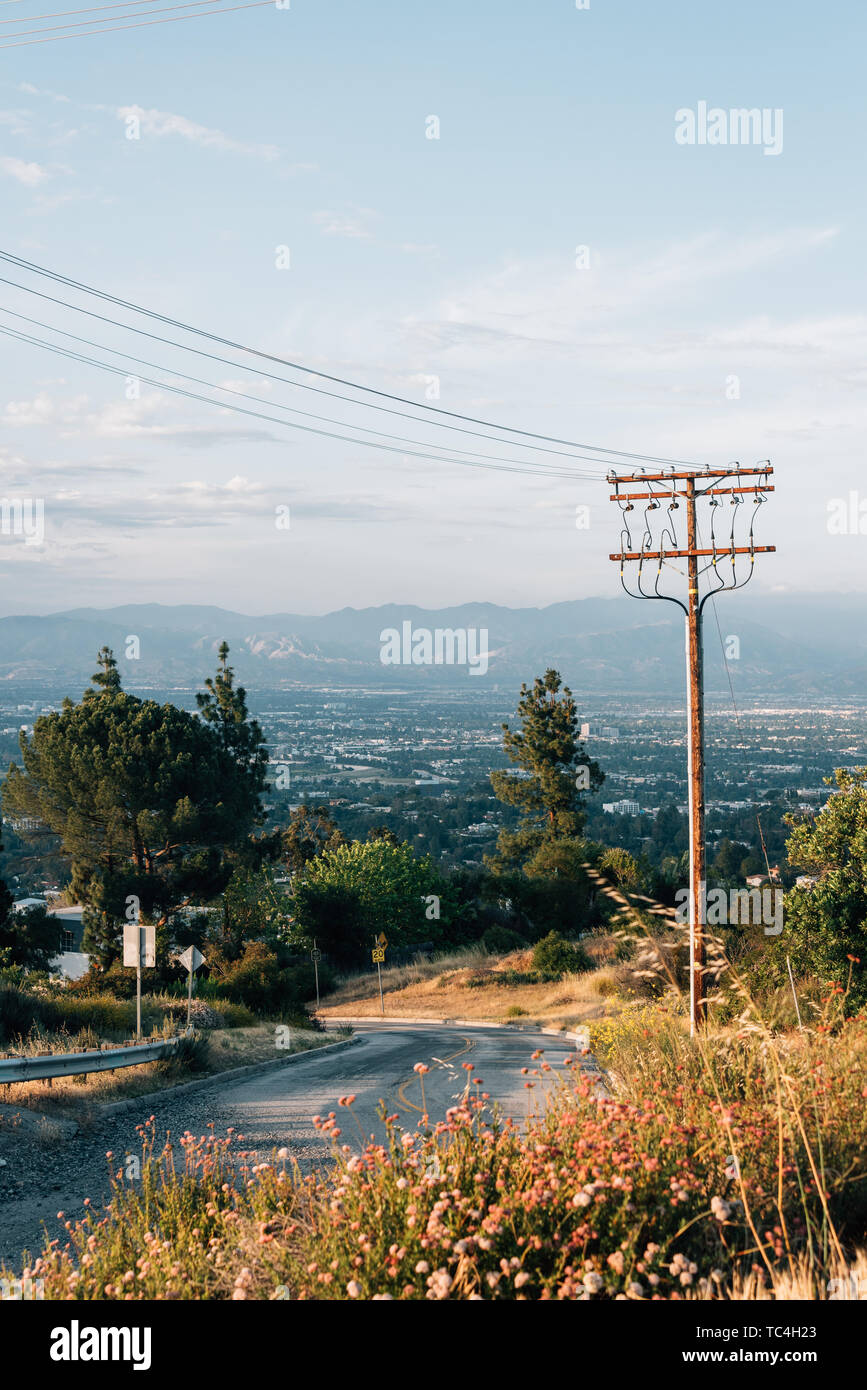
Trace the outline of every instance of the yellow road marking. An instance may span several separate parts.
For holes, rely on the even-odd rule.
[[[404,1093],[407,1086],[412,1083],[415,1077],[411,1077],[399,1086],[397,1092],[399,1101],[404,1109],[424,1113],[422,1107],[409,1100]],[[445,1062],[453,1060],[458,1057],[463,1055],[475,1046],[475,1041],[464,1037],[465,1046],[440,1060]]]

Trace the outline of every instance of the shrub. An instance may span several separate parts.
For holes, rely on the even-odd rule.
[[[248,1027],[256,1024],[256,1016],[246,1006],[227,1000],[221,1000],[213,1006],[223,1019],[223,1026],[229,1028]],[[194,1019],[196,1002],[194,999]]]
[[[7,1043],[18,1037],[25,1037],[34,1030],[52,1033],[61,1032],[76,1032],[90,1027],[97,1035],[117,1035],[122,1038],[129,1036],[135,1024],[135,1005],[107,995],[76,996],[65,993],[49,997],[37,996],[26,990],[7,989],[0,990],[0,1037]],[[143,1025],[147,1016],[143,1006]]]
[[[592,962],[581,946],[568,941],[556,931],[551,931],[533,947],[532,962],[536,971],[549,976],[553,979],[560,979],[565,974],[592,969]]]
[[[4,1044],[11,1042],[14,1038],[26,1036],[34,1026],[42,1025],[44,1015],[43,1001],[20,989],[4,985],[0,990],[0,1041]]]
[[[6,1045],[35,1034],[70,1035],[88,1030],[97,1041],[119,1041],[131,1037],[135,1028],[135,1001],[118,1000],[111,994],[75,994],[66,989],[50,994],[35,994],[28,989],[0,987],[0,1044]],[[169,1024],[172,1031],[186,1022],[186,998],[145,994],[142,998],[142,1027],[146,1036]],[[241,1004],[225,1001],[216,1001],[209,1004],[194,998],[192,1016],[198,1027],[235,1027],[250,1026],[256,1022],[255,1015]]]
[[[210,1057],[207,1038],[200,1032],[194,1031],[182,1036],[170,1055],[159,1060],[156,1065],[158,1071],[167,1076],[183,1075],[207,1070]]]
[[[276,952],[261,941],[248,944],[241,958],[226,965],[221,975],[202,982],[199,988],[200,997],[212,1001],[228,1000],[264,1017],[284,1016],[289,1013],[303,1016],[305,1003],[315,998],[315,975],[312,963],[308,959],[283,966]],[[320,993],[326,993],[332,986],[332,973],[320,963],[319,971]]]
[[[633,855],[623,848],[617,847],[605,850],[599,860],[599,871],[623,888],[628,890],[640,888],[642,878],[641,868]]]

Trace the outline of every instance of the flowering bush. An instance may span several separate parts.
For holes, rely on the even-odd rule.
[[[336,1111],[314,1122],[334,1142],[335,1166],[305,1179],[288,1167],[285,1149],[268,1164],[251,1165],[240,1136],[183,1136],[184,1172],[177,1171],[171,1144],[157,1153],[153,1122],[142,1128],[143,1179],[131,1184],[117,1167],[114,1199],[106,1213],[67,1223],[68,1244],[52,1243],[26,1272],[45,1281],[45,1297],[86,1299],[215,1298],[248,1299],[648,1299],[722,1296],[747,1283],[754,1297],[771,1295],[806,1269],[814,1289],[849,1258],[867,1228],[867,1187],[862,1160],[867,1134],[863,1059],[867,1048],[867,1022],[859,1016],[829,1033],[774,1039],[750,1030],[692,1044],[674,1018],[661,1021],[641,1049],[631,1034],[609,1041],[617,1094],[606,1094],[577,1062],[526,1126],[497,1122],[469,1063],[463,1099],[434,1124],[424,1115],[416,1132],[403,1132],[389,1115],[384,1144],[346,1144]],[[542,1052],[526,1071],[530,1090],[551,1074]],[[423,1107],[426,1066],[416,1066]],[[354,1097],[346,1096],[340,1106],[350,1118]]]

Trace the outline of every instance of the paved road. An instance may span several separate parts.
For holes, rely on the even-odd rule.
[[[341,1095],[356,1094],[353,1110],[366,1136],[383,1137],[376,1109],[383,1098],[389,1113],[397,1113],[406,1129],[414,1130],[422,1113],[420,1082],[413,1065],[424,1061],[431,1069],[424,1079],[428,1111],[433,1122],[442,1117],[464,1089],[467,1074],[462,1064],[469,1061],[503,1114],[522,1120],[539,1101],[544,1088],[553,1084],[567,1054],[564,1043],[536,1031],[390,1022],[353,1024],[362,1041],[335,1052],[313,1052],[284,1067],[276,1067],[253,1078],[224,1081],[186,1095],[167,1091],[123,1114],[104,1119],[72,1138],[11,1153],[0,1184],[0,1256],[16,1266],[21,1249],[41,1249],[46,1227],[51,1235],[66,1238],[56,1216],[59,1209],[72,1218],[83,1215],[85,1197],[98,1209],[109,1197],[106,1150],[113,1151],[115,1167],[124,1153],[139,1151],[134,1127],[154,1113],[158,1136],[170,1129],[175,1138],[186,1129],[198,1135],[213,1121],[218,1135],[231,1126],[245,1138],[244,1149],[255,1151],[259,1160],[269,1160],[274,1149],[286,1146],[305,1172],[330,1161],[330,1143],[313,1127],[312,1116],[335,1110],[343,1117],[341,1141],[360,1147],[362,1135],[349,1114],[337,1105]],[[543,1081],[520,1074],[536,1048],[542,1048],[554,1071]],[[534,1091],[524,1089],[528,1078],[537,1082]]]
[[[489,1093],[503,1115],[522,1120],[537,1103],[543,1089],[541,1079],[522,1076],[521,1069],[538,1065],[531,1060],[534,1050],[542,1047],[553,1070],[544,1083],[550,1086],[569,1052],[559,1040],[532,1030],[492,1029],[436,1024],[356,1023],[352,1026],[363,1041],[330,1059],[327,1053],[283,1071],[269,1072],[227,1093],[224,1099],[233,1105],[234,1122],[257,1151],[282,1141],[308,1155],[318,1148],[327,1153],[328,1143],[312,1125],[312,1116],[336,1110],[341,1117],[341,1141],[360,1146],[361,1135],[383,1137],[377,1110],[381,1099],[405,1128],[414,1130],[423,1112],[420,1078],[414,1071],[415,1063],[424,1063],[431,1069],[423,1078],[428,1115],[436,1122],[464,1091],[468,1076],[463,1064],[472,1064],[471,1078],[480,1077],[485,1085],[475,1088]],[[359,1124],[336,1104],[340,1095],[356,1094],[352,1112]],[[536,1083],[533,1092],[524,1088],[529,1079]]]

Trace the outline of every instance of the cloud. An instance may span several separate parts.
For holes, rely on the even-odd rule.
[[[30,400],[11,401],[6,404],[3,416],[3,424],[12,427],[27,427],[47,425],[78,412],[87,400],[87,396],[80,396],[61,404],[47,392],[43,391]]]
[[[44,167],[32,161],[28,162],[13,156],[0,156],[0,171],[27,187],[36,187],[49,177],[48,172]]]
[[[147,394],[136,400],[116,400],[94,406],[86,394],[61,399],[41,390],[33,399],[8,402],[0,419],[5,426],[18,428],[53,427],[61,438],[85,437],[115,440],[158,440],[162,443],[173,443],[192,448],[208,447],[224,443],[241,443],[252,444],[277,442],[275,435],[266,428],[245,426],[235,427],[217,422],[211,424],[187,423],[174,415],[187,407],[156,392]]]
[[[40,89],[30,83],[21,81],[18,85],[16,89],[30,95],[45,96],[56,102],[71,104],[71,98],[62,94],[57,93],[47,89]]]
[[[30,134],[30,125],[28,119],[28,113],[20,109],[0,110],[0,126],[8,127],[11,134],[20,136]]]
[[[240,141],[216,129],[207,127],[180,115],[153,109],[146,109],[136,104],[117,108],[117,117],[126,122],[137,121],[142,135],[159,137],[168,136],[177,136],[201,147],[233,152],[268,161],[277,160],[280,151],[274,145],[256,144]]]
[[[370,209],[358,208],[340,213],[325,210],[314,212],[313,221],[325,235],[356,239],[370,239],[373,235],[370,224],[378,215]]]
[[[721,281],[733,283],[745,276],[816,252],[832,243],[838,232],[832,227],[788,229],[771,236],[733,238],[711,233],[671,244],[654,253],[637,257],[630,251],[604,254],[591,247],[589,268],[580,270],[562,261],[511,258],[493,272],[445,295],[428,316],[403,320],[404,333],[424,351],[434,348],[453,349],[464,345],[501,352],[507,345],[521,351],[525,344],[568,352],[588,343],[588,334],[596,334],[596,343],[617,352],[624,337],[634,345],[641,340],[634,330],[640,313],[658,313],[662,307],[669,323],[677,300],[693,301],[697,289]],[[622,333],[614,327],[619,322],[626,326]]]
[[[257,497],[257,505],[261,505],[258,500],[264,490],[262,483],[251,482],[248,478],[237,475],[228,480],[224,485],[202,480],[195,480],[178,484],[169,490],[173,494],[185,495],[195,500],[212,501],[221,501],[227,498],[237,501],[249,497]]]

